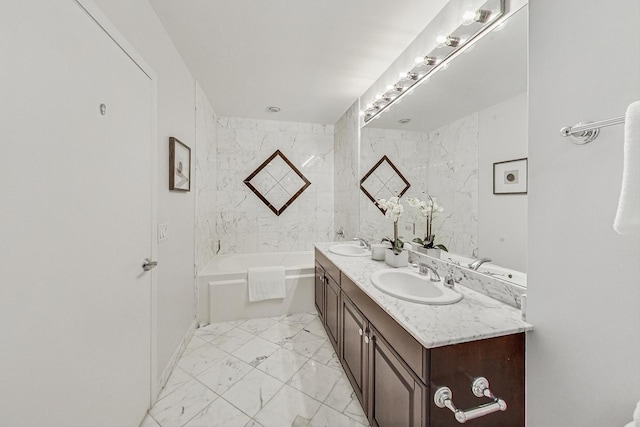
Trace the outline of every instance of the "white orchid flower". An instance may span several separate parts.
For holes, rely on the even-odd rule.
[[[415,208],[419,206],[421,202],[419,199],[415,198],[407,198],[406,200],[410,207]]]

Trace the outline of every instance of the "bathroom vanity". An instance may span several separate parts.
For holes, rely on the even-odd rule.
[[[316,244],[315,303],[330,340],[372,426],[407,426],[438,427],[459,425],[451,408],[437,406],[433,396],[437,394],[443,406],[448,395],[457,409],[466,412],[457,417],[469,417],[466,423],[475,426],[525,426],[524,377],[525,332],[532,327],[521,320],[519,310],[459,285],[455,289],[464,295],[459,303],[448,305],[423,305],[397,299],[378,290],[369,281],[370,274],[389,266],[366,258],[354,258],[332,254],[327,249],[331,244]],[[489,385],[480,382],[479,398],[473,393],[472,382],[482,376]],[[490,413],[472,420],[477,411]],[[506,411],[499,410],[498,406],[506,402]],[[489,389],[482,394],[484,385]]]

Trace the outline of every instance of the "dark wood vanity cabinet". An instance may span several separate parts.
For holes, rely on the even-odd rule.
[[[339,311],[340,287],[336,281],[331,276],[327,276],[325,291],[325,322],[326,328],[329,338],[337,353],[339,350]]]
[[[424,399],[426,387],[394,351],[379,332],[374,328],[343,292],[341,304],[342,309],[341,350],[340,359],[346,374],[352,384],[355,393],[368,416],[372,426],[425,426],[424,422],[427,418],[425,412],[428,408]]]
[[[451,389],[454,404],[463,411],[491,402],[487,397],[478,398],[472,393],[471,384],[476,377],[485,377],[489,382],[491,393],[507,401],[507,411],[494,413],[467,421],[467,425],[478,427],[513,427],[524,426],[524,363],[525,340],[523,333],[428,349],[424,347],[350,279],[339,271],[324,255],[316,251],[316,286],[320,280],[322,292],[316,287],[316,305],[324,308],[319,313],[340,360],[371,425],[378,427],[406,426],[417,427],[451,427],[459,425],[450,409],[437,407],[434,402],[434,394],[438,388],[445,386]]]
[[[344,274],[341,279],[342,286],[341,309],[341,352],[339,356],[346,374],[372,426],[381,427],[393,426],[424,427],[428,426],[428,415],[427,389],[424,383],[407,364],[386,337],[390,338],[401,351],[408,351],[409,359],[418,366],[422,366],[422,346],[392,319]],[[383,334],[378,328],[385,330]]]
[[[368,324],[365,318],[348,298],[343,296],[341,303],[341,315],[342,319],[341,330],[341,352],[339,356],[346,374],[350,381],[353,387],[357,397],[363,407],[365,406],[364,395],[365,381],[367,360],[366,359],[367,355],[364,338],[369,333]]]
[[[431,416],[431,427],[460,425],[453,420],[451,411],[437,407],[432,398],[437,388],[444,385],[451,389],[454,402],[458,409],[465,410],[491,401],[486,398],[478,398],[471,392],[471,382],[478,377],[485,377],[489,382],[491,392],[507,402],[507,410],[503,412],[496,412],[464,423],[476,427],[508,427],[525,425],[525,358],[525,339],[524,332],[505,336],[474,341],[461,344],[440,347],[429,350],[431,396],[429,400]]]
[[[368,369],[369,381],[367,389],[367,413],[371,425],[376,427],[399,426],[416,427],[428,425],[428,405],[426,400],[428,396],[427,388],[389,345],[375,328],[372,328],[369,335],[368,354]]]
[[[336,352],[339,353],[339,325],[340,303],[340,270],[321,254],[316,253],[315,294],[315,304],[328,336]]]

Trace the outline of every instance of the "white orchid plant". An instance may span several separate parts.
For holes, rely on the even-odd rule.
[[[435,235],[432,232],[433,221],[436,216],[444,211],[444,208],[437,204],[435,197],[427,195],[428,199],[424,201],[422,201],[417,198],[407,198],[406,200],[410,207],[417,208],[419,216],[425,218],[426,222],[426,235],[424,239],[416,238],[413,241],[420,244],[425,248],[430,249],[435,248],[447,251],[449,250],[442,244],[434,244]]]
[[[403,249],[403,243],[398,236],[398,221],[404,210],[403,206],[400,202],[398,197],[392,197],[389,199],[378,199],[376,203],[379,207],[385,211],[385,216],[393,220],[394,226],[394,235],[393,240],[389,238],[385,238],[381,241],[389,241],[392,245],[393,252],[397,255],[401,253]]]

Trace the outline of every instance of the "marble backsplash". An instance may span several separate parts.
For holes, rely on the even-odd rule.
[[[333,126],[317,124],[286,122],[228,117],[216,117],[206,114],[201,125],[205,129],[215,128],[215,134],[199,142],[198,157],[196,161],[198,172],[196,233],[198,237],[198,263],[200,269],[216,254],[294,251],[311,250],[313,242],[333,240],[334,184]],[[276,215],[242,182],[276,150],[280,150],[304,175],[312,184],[280,216]],[[206,120],[214,120],[212,125]]]
[[[481,293],[516,308],[521,308],[521,296],[526,293],[526,288],[462,267],[450,263],[436,258],[430,257],[414,251],[410,251],[409,258],[409,262],[422,262],[433,266],[442,278],[450,274],[461,285]]]

